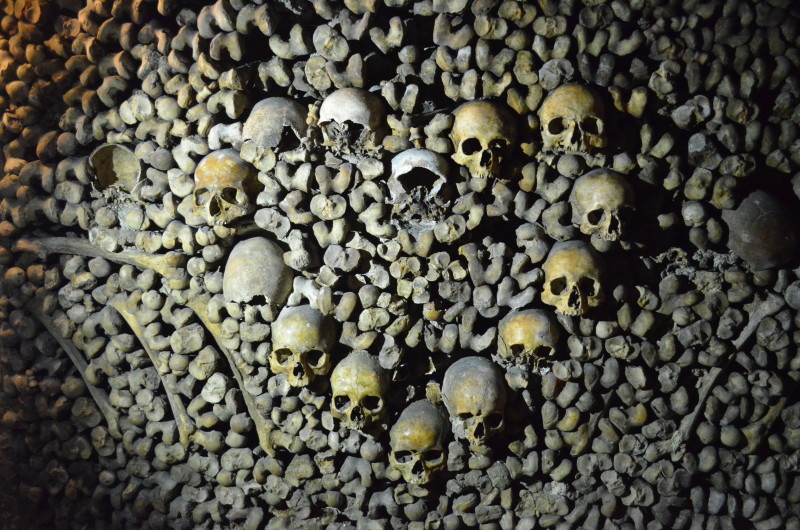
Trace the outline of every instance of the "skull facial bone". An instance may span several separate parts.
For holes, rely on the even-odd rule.
[[[265,150],[270,148],[278,155],[300,148],[308,130],[307,119],[308,109],[296,101],[282,97],[271,97],[258,102],[253,108],[242,128],[242,139],[251,141],[258,147]]]
[[[361,430],[368,426],[381,420],[386,411],[385,395],[389,385],[389,374],[379,363],[376,358],[363,351],[358,350],[351,353],[336,365],[331,375],[331,386],[332,390],[331,411],[333,416],[352,429]]]
[[[223,273],[223,297],[227,302],[248,303],[265,303],[279,305],[285,302],[291,292],[293,277],[291,271],[283,259],[283,249],[272,240],[262,237],[255,237],[236,243],[230,254]]]
[[[576,84],[568,84],[557,88],[546,97],[538,111],[543,142],[543,150],[567,153],[590,153],[607,145],[605,133],[605,109],[603,103],[595,93],[587,87]]]
[[[611,170],[605,169],[596,169],[575,180],[569,200],[572,207],[572,223],[578,227],[582,233],[589,235],[595,235],[604,241],[616,241],[621,237],[624,229],[625,218],[634,208],[635,202],[633,188],[624,176]]]
[[[443,219],[452,199],[452,191],[447,185],[448,164],[445,158],[434,152],[422,149],[409,149],[395,156],[392,160],[392,171],[387,183],[389,194],[388,202],[392,207],[392,218],[394,223],[403,228],[421,231],[433,229],[437,222]]]
[[[391,467],[400,472],[406,483],[422,485],[430,482],[433,474],[446,466],[445,444],[450,430],[447,419],[439,408],[428,400],[423,399],[412,403],[403,411],[390,431],[390,443],[391,449],[389,460]]]
[[[257,191],[258,183],[255,168],[243,160],[235,149],[224,149],[207,154],[198,164],[194,173],[195,189],[193,195],[193,211],[195,215],[204,219],[208,225],[225,225],[251,212],[252,208],[250,197]]]
[[[335,340],[335,332],[333,321],[318,310],[308,305],[284,308],[272,325],[272,351],[270,355],[270,368],[275,373],[284,375],[291,386],[307,386],[316,376],[328,374],[332,360],[330,352]]]
[[[455,437],[467,439],[472,446],[484,446],[487,441],[504,429],[505,408],[507,395],[504,377],[497,365],[484,357],[470,356],[461,359],[452,364],[445,373],[442,386],[443,400],[450,415]]]
[[[570,316],[582,316],[591,308],[598,307],[604,298],[601,280],[602,272],[602,264],[593,249],[586,243],[582,241],[567,241],[554,244],[543,266],[545,277],[542,295],[542,302],[555,307],[558,312]]]
[[[559,338],[559,328],[550,314],[542,310],[532,309],[520,311],[512,311],[501,320],[499,327],[498,353],[500,358],[507,362],[518,364],[532,364],[541,359],[548,359],[554,355]]]
[[[319,123],[323,137],[323,145],[336,155],[355,162],[362,158],[376,155],[382,140],[386,133],[385,123],[386,117],[385,105],[380,97],[366,90],[359,88],[342,88],[330,94],[322,103],[319,110]]]
[[[451,156],[456,163],[467,168],[473,178],[497,178],[500,174],[503,164],[509,157],[516,144],[517,135],[516,118],[512,111],[498,103],[487,101],[472,101],[463,104],[456,109],[453,126],[450,136],[455,148],[455,153]]]

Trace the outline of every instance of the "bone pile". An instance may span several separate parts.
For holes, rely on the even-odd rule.
[[[797,249],[800,176],[800,8],[792,0],[216,0],[6,0],[0,22],[0,97],[3,175],[0,184],[0,508],[8,528],[413,528],[715,528],[800,529],[800,266]]]

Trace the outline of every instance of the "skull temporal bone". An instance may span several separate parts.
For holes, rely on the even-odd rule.
[[[463,104],[455,110],[453,127],[450,136],[455,148],[455,153],[451,156],[456,163],[467,168],[472,176],[476,178],[498,177],[501,171],[503,162],[508,158],[516,144],[517,135],[516,118],[512,111],[497,103],[488,101],[472,101]]]
[[[576,84],[568,84],[557,88],[546,97],[538,111],[544,150],[572,153],[588,153],[606,146],[607,142],[605,134],[605,108],[598,96],[587,87]]]
[[[385,105],[380,97],[366,90],[359,88],[342,88],[330,94],[320,106],[318,122],[322,131],[324,145],[337,155],[356,160],[365,156],[372,156],[376,154],[386,132],[385,124],[386,114]]]
[[[332,320],[310,305],[284,308],[272,325],[272,351],[270,357],[270,366],[273,372],[284,375],[291,386],[307,386],[316,376],[327,374],[330,369],[331,359],[330,351],[334,343],[336,333]]]
[[[625,216],[634,209],[634,195],[633,188],[624,176],[611,170],[605,169],[596,169],[575,180],[569,200],[572,207],[572,223],[578,227],[582,233],[589,235],[596,235],[605,241],[616,241],[621,237],[624,229]]]
[[[332,415],[350,428],[360,430],[375,422],[380,421],[385,413],[385,397],[389,384],[389,373],[381,367],[376,358],[361,350],[357,350],[351,353],[336,365],[331,375],[332,398],[331,403],[331,409]]]
[[[515,363],[530,364],[540,359],[552,357],[555,353],[559,337],[559,329],[551,315],[542,310],[534,309],[519,311],[512,311],[501,320],[499,327],[498,353],[500,358],[505,361]]]
[[[570,316],[580,316],[586,313],[590,308],[597,307],[604,299],[601,281],[602,265],[593,249],[586,243],[582,241],[567,241],[554,244],[543,266],[545,277],[545,283],[542,295],[542,302],[555,307],[558,312]]]
[[[446,418],[439,408],[428,400],[423,399],[412,403],[404,409],[390,431],[391,452],[389,458],[391,467],[400,472],[403,478],[410,484],[425,484],[431,481],[432,474],[445,467],[446,461],[445,444],[449,431],[449,426]]]
[[[208,225],[224,225],[249,213],[252,208],[250,198],[257,190],[258,184],[255,168],[243,160],[235,149],[223,149],[208,154],[198,164],[194,173],[195,189],[193,195],[193,208],[194,214],[204,219]]]

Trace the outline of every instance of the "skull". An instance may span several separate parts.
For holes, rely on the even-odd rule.
[[[329,95],[322,103],[319,110],[319,122],[323,136],[323,144],[335,154],[354,162],[364,157],[374,156],[385,134],[386,109],[381,98],[364,89],[356,88],[342,88]]]
[[[509,156],[516,143],[517,132],[515,115],[508,109],[495,102],[483,101],[471,101],[463,104],[456,109],[452,131],[450,136],[456,151],[452,158],[458,164],[467,168],[472,176],[478,178],[499,177],[503,161]]]
[[[419,149],[409,149],[395,156],[392,161],[392,171],[387,183],[390,197],[388,201],[393,207],[392,214],[393,222],[402,228],[418,232],[432,229],[438,221],[442,220],[450,202],[452,190],[447,186],[448,165],[446,159],[435,152]]]
[[[571,316],[580,316],[586,313],[590,308],[596,307],[603,301],[604,296],[600,279],[602,266],[594,250],[586,243],[582,241],[567,241],[554,244],[543,266],[545,277],[545,283],[542,295],[542,301],[546,304],[554,306],[558,312]]]
[[[572,207],[572,223],[578,227],[582,233],[589,235],[597,235],[600,239],[608,241],[617,241],[621,236],[624,228],[625,218],[634,208],[634,195],[632,187],[625,177],[611,170],[605,169],[596,169],[575,180],[569,200]]]
[[[310,306],[285,307],[272,325],[272,351],[270,357],[270,366],[273,372],[284,375],[291,386],[306,386],[318,375],[326,375],[330,368],[330,351],[335,339],[335,331],[332,320]]]
[[[504,377],[499,368],[491,361],[482,357],[470,356],[461,359],[452,364],[445,373],[442,386],[442,394],[444,402],[450,414],[454,434],[459,438],[466,438],[472,446],[484,446],[486,441],[504,429],[504,410],[507,398]]]
[[[283,249],[276,243],[263,237],[254,237],[237,243],[231,252],[225,267],[223,277],[223,297],[228,302],[256,303],[283,304],[290,294],[293,278],[291,271],[283,261]]]
[[[252,207],[249,197],[256,192],[258,183],[255,168],[243,160],[234,149],[224,149],[208,154],[197,165],[194,175],[195,186],[193,207],[195,215],[204,218],[208,225],[225,225],[249,213]]]
[[[500,321],[499,328],[498,353],[501,359],[511,363],[532,364],[540,359],[552,357],[555,353],[557,343],[559,339],[559,329],[554,320],[546,311],[535,309],[520,311],[512,311]]]
[[[425,484],[429,482],[433,473],[446,466],[445,445],[449,430],[447,420],[438,407],[429,401],[424,399],[412,403],[403,411],[390,431],[391,452],[389,458],[390,465],[401,473],[406,482],[413,484]]]
[[[577,84],[569,84],[557,88],[546,97],[538,112],[542,131],[543,149],[568,153],[588,153],[606,146],[605,127],[605,110],[602,102],[595,93],[588,88]]]
[[[332,398],[331,409],[333,416],[352,429],[361,430],[371,424],[380,421],[385,412],[385,403],[384,396],[389,386],[389,374],[381,367],[376,358],[363,351],[354,351],[342,360],[334,369],[331,375]]]
[[[305,107],[293,100],[281,97],[270,97],[261,101],[254,106],[242,129],[242,139],[252,141],[256,146],[265,149],[271,149],[277,153],[282,153],[294,150],[301,146],[301,140],[305,137],[308,126],[306,122],[308,112]]]

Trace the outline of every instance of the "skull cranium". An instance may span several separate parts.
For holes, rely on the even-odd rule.
[[[558,312],[570,316],[582,316],[591,308],[597,307],[603,301],[604,297],[601,281],[602,265],[593,249],[586,243],[582,241],[567,241],[554,244],[543,266],[545,277],[542,295],[542,302],[555,307]]]
[[[578,227],[582,233],[598,237],[606,241],[616,241],[622,236],[626,216],[634,207],[634,195],[632,187],[625,177],[611,170],[605,169],[596,169],[579,178],[574,182],[569,201],[572,207],[572,223]]]
[[[292,273],[283,260],[283,249],[276,243],[264,237],[254,237],[237,243],[231,252],[225,267],[223,277],[223,295],[226,301],[232,302],[282,304],[289,296],[292,285]]]
[[[271,149],[277,154],[291,151],[299,148],[308,128],[306,121],[308,112],[305,107],[293,100],[281,97],[271,97],[258,102],[253,108],[242,128],[242,139],[251,141],[258,147],[262,149]]]
[[[605,108],[598,96],[587,87],[576,84],[568,84],[557,88],[546,97],[538,111],[544,150],[572,153],[589,153],[606,146],[605,125]]]
[[[354,351],[337,364],[331,375],[331,384],[332,392],[331,409],[332,415],[350,428],[360,430],[380,420],[384,415],[386,406],[384,397],[389,385],[389,373],[381,367],[376,358],[363,351]]]
[[[335,154],[356,163],[361,158],[375,155],[386,132],[385,125],[386,112],[384,104],[380,97],[366,90],[358,88],[342,88],[330,94],[320,106],[318,122],[322,130],[323,144]]]
[[[463,104],[456,109],[454,121],[450,136],[455,148],[455,153],[451,156],[456,163],[467,168],[472,176],[478,178],[498,177],[501,171],[503,162],[510,156],[512,150],[516,144],[517,132],[515,115],[511,111],[498,103],[486,101],[471,101]]]
[[[500,359],[510,363],[532,364],[541,359],[551,358],[556,353],[556,346],[559,339],[559,329],[554,320],[546,311],[535,309],[519,311],[512,311],[501,320],[499,327],[498,352]]]
[[[225,225],[251,212],[252,207],[250,196],[256,192],[258,184],[255,168],[243,160],[234,149],[225,149],[210,153],[199,162],[194,172],[195,189],[193,195],[193,210],[195,215],[204,219],[208,225]]]
[[[390,197],[388,201],[392,206],[392,221],[401,228],[419,232],[432,229],[438,221],[442,220],[451,200],[451,190],[447,185],[448,164],[444,157],[434,152],[421,149],[409,149],[395,156],[392,161],[392,171],[387,183]]]
[[[330,351],[335,341],[335,331],[332,320],[324,315],[318,310],[308,305],[284,308],[272,325],[272,351],[270,355],[270,367],[274,373],[283,374],[291,386],[306,386],[318,375],[326,375],[330,369],[331,359]]]
[[[446,461],[445,443],[449,432],[448,422],[438,407],[429,401],[424,399],[412,403],[403,411],[390,431],[391,452],[389,457],[390,465],[399,472],[409,484],[425,484],[431,481],[433,473],[445,467]]]

